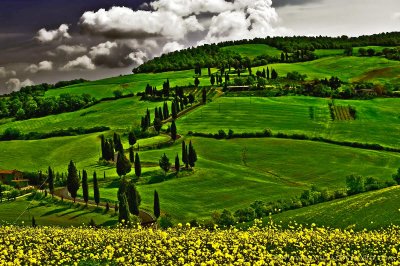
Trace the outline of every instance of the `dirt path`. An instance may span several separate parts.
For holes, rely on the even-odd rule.
[[[142,222],[142,226],[150,226],[154,224],[156,222],[152,215],[148,212],[140,209],[139,216]],[[57,197],[62,198],[65,200],[72,201],[73,203],[73,198],[70,196],[68,191],[66,187],[61,188],[55,189],[54,194]],[[88,205],[93,206],[97,206],[95,202],[91,200],[89,200]],[[85,203],[83,199],[79,198],[76,198],[76,202],[83,203]],[[99,207],[106,207],[106,203],[102,202],[100,202]],[[110,205],[110,209],[114,207]]]

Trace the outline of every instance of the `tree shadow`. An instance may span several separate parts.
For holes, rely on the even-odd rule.
[[[58,213],[63,212],[69,209],[70,208],[57,208],[59,209],[55,209],[47,212],[41,215],[41,217],[52,215]]]

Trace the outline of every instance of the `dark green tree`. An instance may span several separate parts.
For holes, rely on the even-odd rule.
[[[278,78],[278,74],[276,70],[274,69],[272,69],[271,75],[271,79],[275,80],[276,79]]]
[[[140,160],[139,155],[140,154],[136,153],[135,158],[135,164],[134,162],[135,170],[135,175],[138,177],[142,176],[141,175],[141,164]]]
[[[130,146],[132,146],[136,144],[137,140],[135,135],[134,132],[130,131],[132,132],[129,132],[128,138]]]
[[[178,154],[177,154],[175,158],[175,165],[176,175],[178,175],[180,168],[180,162]]]
[[[270,78],[270,72],[269,67],[267,67],[267,70],[266,77],[268,81]],[[264,77],[265,79],[265,75],[264,73]]]
[[[136,188],[135,184],[132,181],[127,183],[127,187],[126,194],[130,213],[134,215],[139,216],[139,211],[140,201],[141,201],[139,193]]]
[[[196,160],[197,162],[197,155],[195,149],[194,149],[191,141],[190,141],[189,146],[189,150],[188,157],[189,165],[192,167],[196,166],[195,165]]]
[[[205,88],[203,88],[202,93],[202,98],[203,104],[206,104],[207,100],[207,93]]]
[[[88,179],[86,170],[83,170],[82,173],[82,191],[84,202],[86,203],[86,207],[87,206],[89,198],[89,192],[88,183]]]
[[[188,161],[188,157],[186,145],[184,140],[182,143],[182,161],[186,166],[187,169]]]
[[[36,221],[33,215],[32,218],[32,227],[36,227],[37,226]]]
[[[171,105],[172,113],[172,118],[175,119],[177,118],[177,112],[178,114],[177,106],[174,100]]]
[[[127,188],[127,182],[124,177],[120,182],[120,186],[118,191],[118,195],[119,207],[118,206],[119,214],[119,223],[124,223],[126,224],[130,222],[130,214],[129,207],[126,194]]]
[[[164,172],[164,176],[166,176],[167,172],[170,170],[171,164],[168,157],[167,157],[165,153],[164,154],[159,161],[159,165],[160,167]]]
[[[94,199],[97,206],[99,205],[100,201],[100,195],[98,183],[96,171],[95,173],[94,171],[93,176],[93,185]]]
[[[157,220],[160,216],[160,205],[158,192],[155,189],[154,196],[154,205],[153,209],[154,211],[154,215],[156,218]]]
[[[67,188],[71,196],[74,200],[74,204],[76,199],[78,188],[79,190],[80,185],[78,176],[78,172],[75,165],[72,160],[71,160],[68,167],[67,186]]]
[[[48,168],[48,184],[49,190],[53,198],[54,194],[54,173],[50,166]]]
[[[200,83],[200,81],[198,77],[196,77],[194,81],[195,86],[198,87]]]
[[[131,164],[127,158],[125,156],[123,152],[118,152],[117,156],[117,160],[116,167],[117,173],[120,177],[123,176],[124,176],[131,171]]]
[[[211,75],[210,80],[211,85],[214,86],[215,82],[215,76],[213,75]]]
[[[129,150],[129,158],[131,163],[133,164],[134,162],[135,157],[134,156],[134,152],[133,147],[130,147]]]
[[[173,120],[171,126],[170,131],[171,129],[171,138],[175,141],[177,138],[177,128],[175,122],[175,120]]]
[[[155,118],[153,123],[154,127],[155,130],[159,133],[162,127],[162,120],[159,118]]]

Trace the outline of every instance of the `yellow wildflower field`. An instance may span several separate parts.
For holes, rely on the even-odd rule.
[[[124,228],[104,228],[96,229],[90,228],[26,227],[6,226],[0,227],[0,265],[313,265],[361,265],[366,264],[371,265],[399,264],[400,256],[398,252],[400,248],[400,227],[393,227],[376,231],[361,231],[343,230],[317,227],[305,228],[301,226],[297,228],[283,229],[273,225],[261,228],[255,226],[246,231],[242,231],[234,228],[209,230],[204,228],[192,228],[188,225],[179,224],[177,227],[164,230],[145,228],[128,229]]]

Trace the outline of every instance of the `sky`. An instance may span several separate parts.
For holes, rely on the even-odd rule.
[[[355,36],[385,32],[400,31],[400,0],[206,0],[66,0],[0,0],[0,94],[16,91],[24,86],[43,83],[54,83],[60,80],[68,80],[77,78],[96,79],[130,73],[133,68],[160,54],[207,43],[271,36],[289,36],[294,35]]]

